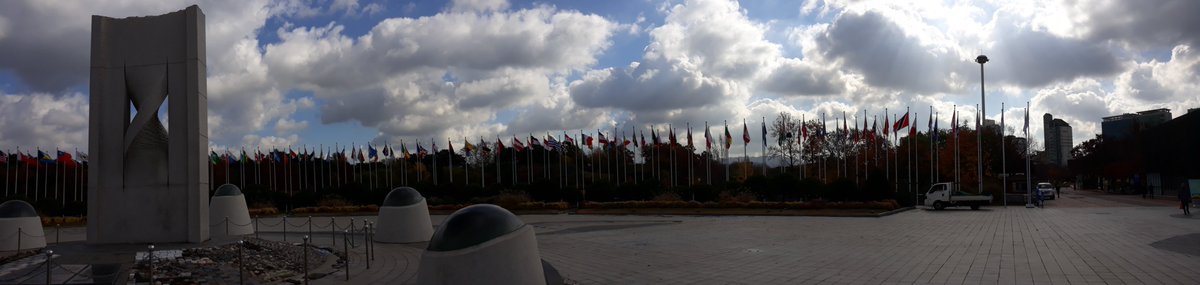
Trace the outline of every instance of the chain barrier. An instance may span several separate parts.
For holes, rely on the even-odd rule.
[[[230,224],[234,226],[241,227],[249,226],[253,224],[253,219],[252,221],[244,224],[240,224],[233,222],[229,222]]]
[[[266,224],[262,222],[261,223],[261,218],[259,222],[261,226],[270,227],[274,227],[283,224],[284,220],[281,220],[274,224]]]
[[[42,235],[35,235],[27,233],[23,231],[18,231],[23,235],[28,237],[39,238],[44,238],[45,236],[44,232]]]
[[[303,223],[296,225],[298,224],[286,223],[293,228],[297,228],[302,227],[308,224],[311,221],[307,221]]]

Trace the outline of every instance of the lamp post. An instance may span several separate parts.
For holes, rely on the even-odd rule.
[[[986,108],[984,77],[984,64],[989,61],[988,57],[985,55],[979,55],[974,61],[980,64],[981,80],[981,105],[979,117],[980,122],[979,127],[976,131],[977,133],[977,158],[978,188],[979,193],[982,193],[983,188],[982,145],[982,131],[984,116]]]

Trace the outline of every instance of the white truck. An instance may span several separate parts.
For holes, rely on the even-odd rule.
[[[953,183],[939,183],[933,185],[925,194],[923,205],[931,206],[936,210],[942,210],[947,207],[964,206],[969,206],[973,210],[978,210],[981,206],[989,204],[992,199],[991,195],[979,195],[955,190]]]

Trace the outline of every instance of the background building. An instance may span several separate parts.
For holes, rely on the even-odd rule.
[[[1061,119],[1055,119],[1051,114],[1047,113],[1043,117],[1044,132],[1045,162],[1052,165],[1066,166],[1069,158],[1070,160],[1070,152],[1073,146],[1072,139],[1072,129],[1070,125]]]
[[[1104,117],[1102,123],[1102,137],[1106,140],[1120,140],[1129,139],[1141,131],[1147,130],[1171,120],[1172,116],[1171,112],[1167,109],[1155,109],[1134,113],[1130,113],[1108,117]]]

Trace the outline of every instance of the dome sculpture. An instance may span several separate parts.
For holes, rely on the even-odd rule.
[[[210,201],[209,209],[209,234],[213,237],[246,235],[254,233],[254,227],[248,209],[245,197],[237,186],[230,184],[225,184],[218,187]]]
[[[425,200],[418,191],[410,187],[399,187],[390,191],[381,204],[375,226],[375,241],[387,243],[411,243],[428,241],[433,233],[432,224],[430,220],[428,207]]]
[[[461,209],[446,218],[434,234],[426,250],[422,255],[417,278],[417,284],[546,284],[547,279],[532,226],[527,225],[510,212],[498,206],[487,204],[478,204]]]
[[[36,210],[31,204],[21,200],[11,200],[0,204],[0,236],[11,236],[11,238],[0,240],[0,251],[9,251],[42,248],[46,246],[46,242],[42,225],[41,219]]]

